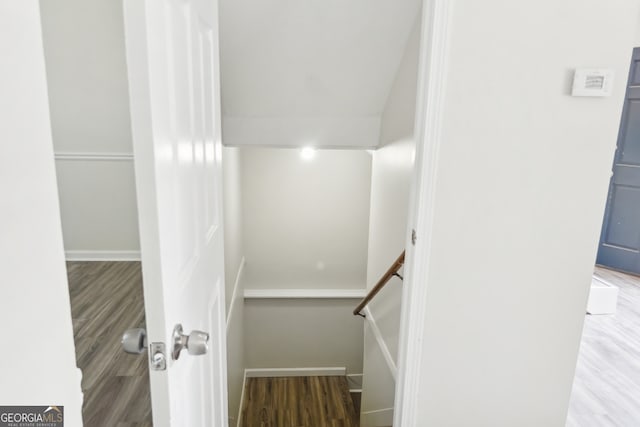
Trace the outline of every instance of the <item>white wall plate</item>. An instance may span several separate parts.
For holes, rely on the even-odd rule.
[[[607,97],[611,95],[612,91],[614,72],[612,69],[576,69],[575,71],[572,90],[572,96],[591,97]]]

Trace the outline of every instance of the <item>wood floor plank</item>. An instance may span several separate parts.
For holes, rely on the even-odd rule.
[[[67,266],[76,352],[77,365],[83,371],[82,387],[84,395],[83,412],[84,425],[94,427],[152,427],[148,364],[145,355],[130,355],[123,352],[120,343],[122,333],[128,328],[145,327],[141,266],[139,262],[68,262]]]
[[[359,392],[351,392],[350,395],[355,410],[356,420],[357,421],[356,425],[359,425],[360,420],[361,400],[361,393]]]
[[[616,315],[586,315],[567,423],[567,427],[636,427],[640,425],[640,277],[625,274],[602,268],[596,267],[594,275],[618,287],[619,295]]]
[[[346,377],[276,377],[274,378],[248,378],[245,387],[245,394],[243,402],[241,425],[247,427],[358,427],[356,412],[349,394]]]

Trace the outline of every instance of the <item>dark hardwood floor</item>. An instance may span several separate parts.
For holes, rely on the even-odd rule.
[[[361,392],[351,392],[350,395],[354,406],[355,414],[355,425],[358,426],[360,425],[360,421],[361,401]]]
[[[67,262],[77,365],[83,372],[82,387],[84,395],[83,418],[85,427],[152,427],[148,366],[145,352],[141,355],[129,355],[122,351],[120,342],[123,330],[145,326],[141,270],[139,262]]]
[[[267,378],[248,378],[245,387],[241,425],[245,427],[358,427],[357,416],[349,392],[346,377],[332,376],[334,377],[289,377]]]
[[[590,315],[586,316],[567,422],[567,427],[640,427],[640,277],[625,274],[602,268],[596,267],[595,276],[618,287],[619,291],[617,310],[615,315]]]

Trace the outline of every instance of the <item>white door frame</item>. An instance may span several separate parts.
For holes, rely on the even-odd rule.
[[[433,224],[435,185],[442,120],[440,114],[443,108],[449,37],[449,19],[452,0],[423,0],[423,9],[415,128],[416,146],[416,161],[414,173],[410,211],[409,231],[407,237],[407,259],[405,265],[405,291],[403,295],[398,371],[398,380],[396,386],[394,425],[406,427],[419,425],[416,415],[419,403],[420,375],[422,368],[422,342],[428,283],[422,278],[427,277],[431,252],[430,239]],[[417,239],[414,247],[411,242],[411,230],[416,230]]]
[[[444,105],[444,90],[446,86],[449,40],[449,28],[452,0],[423,0],[421,34],[419,53],[418,83],[414,135],[416,146],[415,164],[413,176],[406,243],[406,255],[400,331],[399,336],[398,375],[396,384],[393,425],[405,427],[421,426],[416,414],[420,403],[420,374],[422,370],[422,338],[424,334],[424,322],[427,303],[428,273],[431,255],[431,239],[433,228],[434,205],[439,148],[441,143],[442,119],[441,115]],[[415,229],[415,245],[411,240]]]

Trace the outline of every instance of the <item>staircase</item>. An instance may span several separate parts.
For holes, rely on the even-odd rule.
[[[362,383],[362,374],[359,375],[257,377],[246,378],[238,427],[360,427]],[[403,279],[399,272],[404,264],[405,254],[404,250],[387,271],[353,311],[354,315],[366,317],[364,311],[370,314],[365,308],[376,295],[394,276]],[[393,408],[387,408],[377,411],[366,412],[365,416],[384,412],[384,418],[369,419],[366,421],[378,427],[390,422],[388,413]]]

